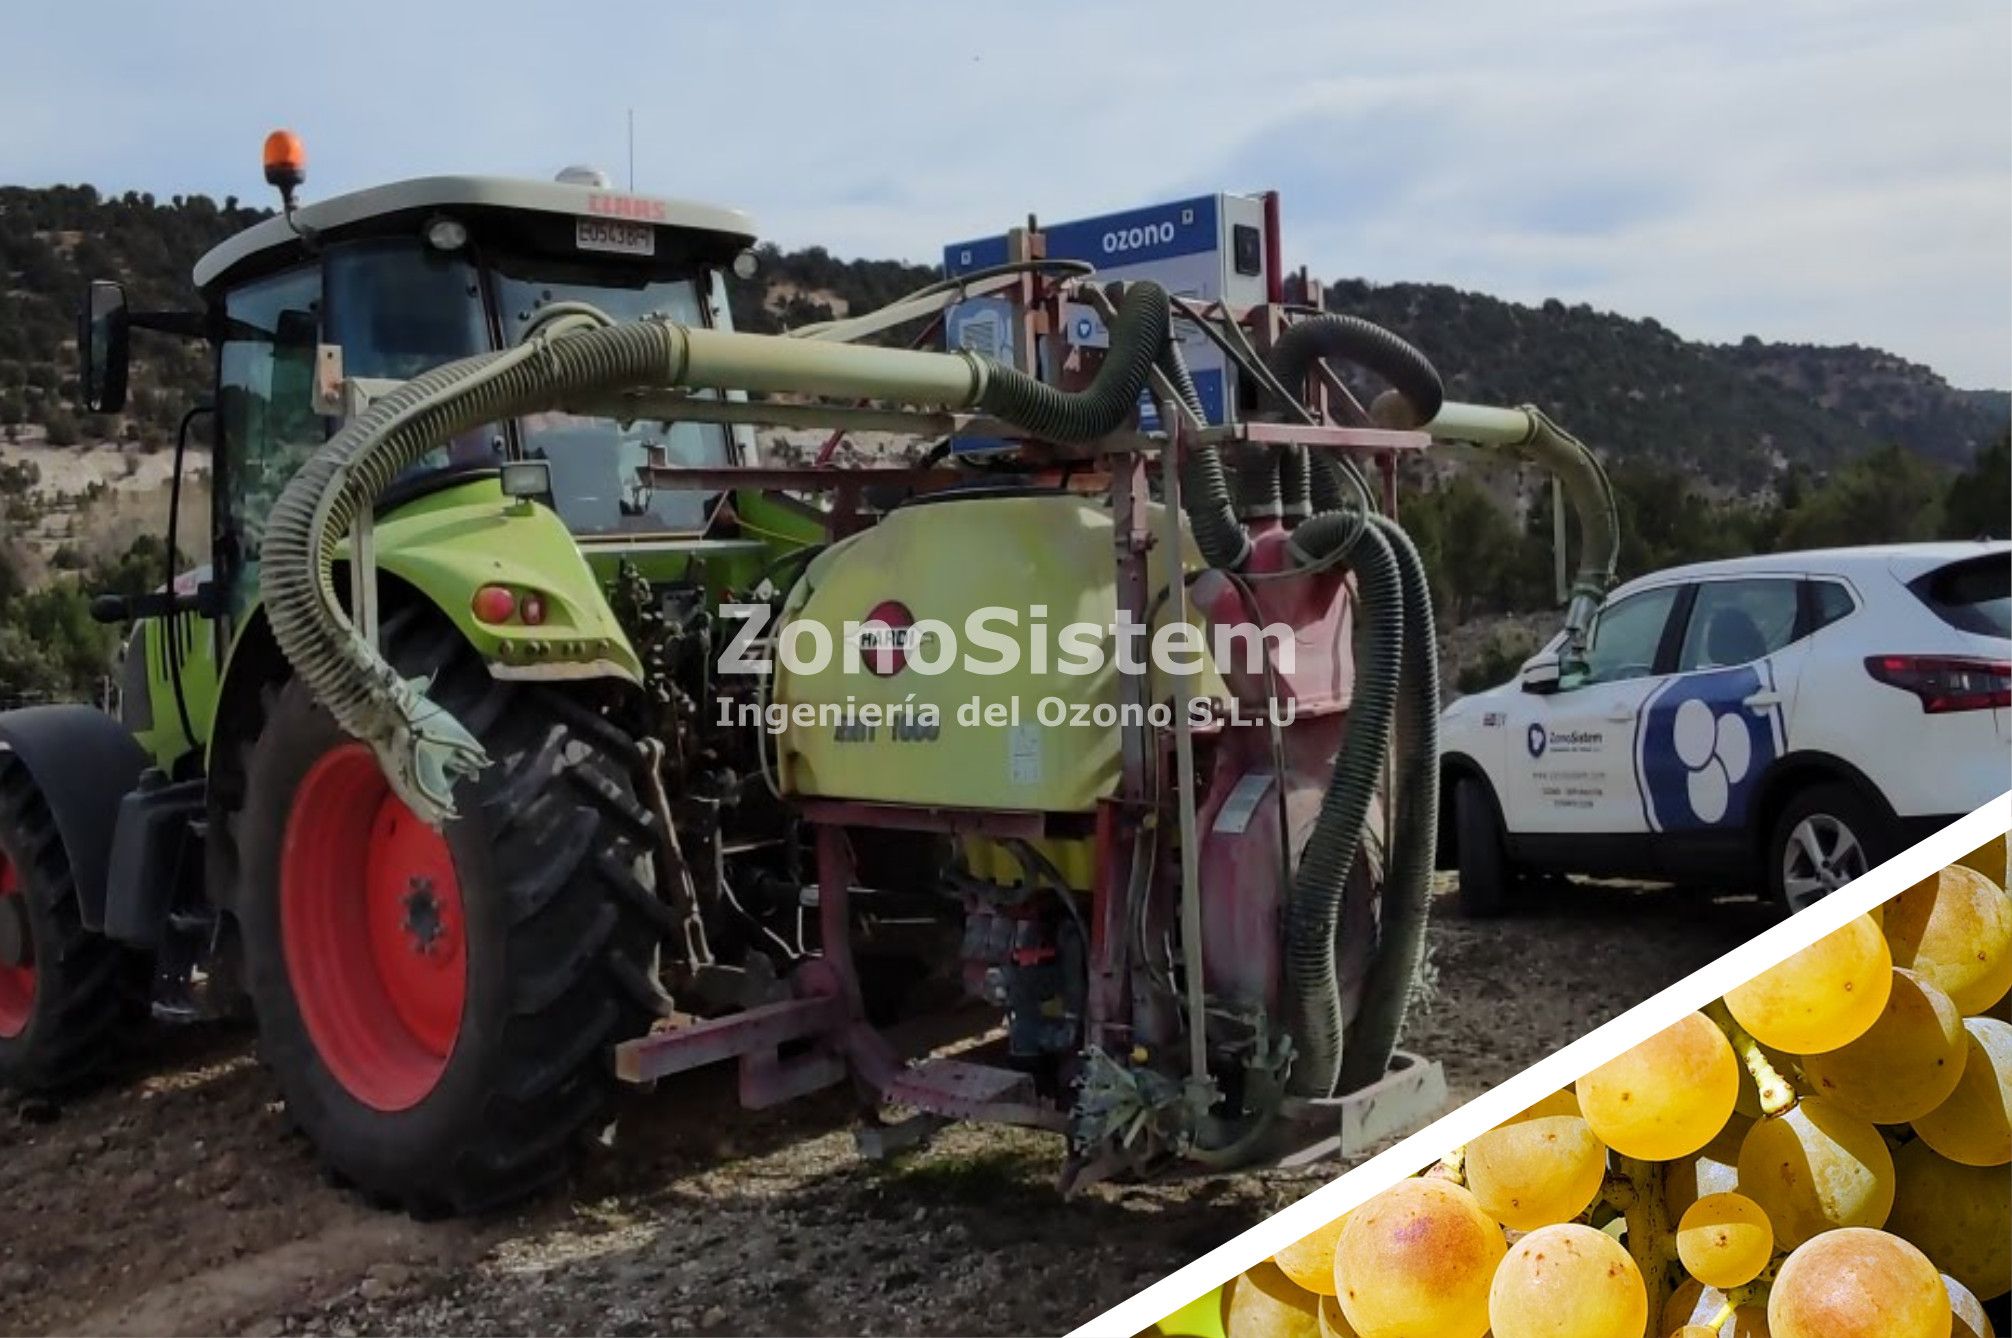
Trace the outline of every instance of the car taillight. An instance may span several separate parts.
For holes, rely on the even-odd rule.
[[[2012,663],[1957,657],[1906,655],[1867,656],[1864,667],[1875,680],[1916,694],[1926,714],[2012,707]]]

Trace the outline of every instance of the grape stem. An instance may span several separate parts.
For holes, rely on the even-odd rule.
[[[1654,1329],[1671,1293],[1671,1265],[1677,1256],[1661,1169],[1657,1163],[1617,1156],[1615,1160],[1623,1184],[1613,1186],[1622,1192],[1611,1197],[1622,1210],[1627,1228],[1628,1248],[1640,1272],[1647,1292],[1649,1324],[1644,1338],[1655,1338]]]
[[[1723,1306],[1705,1326],[1715,1334],[1738,1310],[1750,1307],[1765,1308],[1771,1288],[1771,1280],[1776,1268],[1771,1264],[1761,1276],[1746,1284],[1731,1289],[1725,1293]]]
[[[1425,1177],[1445,1180],[1455,1185],[1465,1186],[1464,1165],[1465,1144],[1452,1149],[1440,1158],[1438,1162],[1424,1173]]]
[[[1793,1087],[1776,1069],[1760,1045],[1732,1016],[1721,999],[1706,1006],[1705,1012],[1722,1030],[1754,1082],[1763,1114],[1770,1117],[1780,1115],[1795,1105],[1797,1099]]]

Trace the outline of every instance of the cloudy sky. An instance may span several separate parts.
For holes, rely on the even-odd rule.
[[[1058,220],[1205,190],[1277,188],[1284,194],[1288,258],[1326,277],[1443,281],[1527,302],[1553,297],[1660,320],[1686,336],[1874,343],[1929,364],[1963,386],[2012,386],[2012,8],[2002,0],[1620,0],[1277,3],[827,0],[797,4],[603,0],[563,5],[363,0],[326,5],[7,0],[0,7],[0,181],[261,197],[257,149],[266,128],[288,124],[307,140],[312,194],[440,170],[542,175],[581,160],[626,173],[626,114],[634,108],[636,186],[747,207],[782,245],[822,243],[840,254],[938,259],[943,242],[998,231],[1031,211]]]

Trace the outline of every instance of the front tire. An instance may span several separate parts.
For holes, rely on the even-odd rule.
[[[84,928],[71,863],[49,807],[28,770],[12,754],[0,751],[0,1087],[44,1094],[83,1086],[119,1053],[129,1028],[141,1022],[146,959]]]
[[[385,628],[389,658],[405,672],[436,671],[432,695],[481,738],[492,764],[456,795],[461,814],[442,835],[424,827],[389,789],[370,750],[347,737],[297,680],[283,688],[250,755],[240,834],[246,858],[241,917],[262,1056],[275,1073],[291,1113],[333,1172],[371,1197],[426,1217],[486,1210],[533,1194],[564,1175],[582,1138],[603,1116],[614,1088],[609,1047],[646,1030],[656,1007],[654,900],[648,877],[653,819],[635,802],[625,770],[599,739],[586,737],[540,691],[496,682],[452,627],[411,611]]]
[[[1785,805],[1772,826],[1766,853],[1771,887],[1777,903],[1792,915],[1853,880],[1888,858],[1896,848],[1891,825],[1855,788],[1839,783],[1820,783],[1800,791]]]
[[[1492,797],[1482,781],[1464,777],[1455,786],[1454,798],[1457,849],[1458,907],[1464,919],[1494,918],[1506,912],[1511,902],[1515,875],[1507,856],[1505,836]]]

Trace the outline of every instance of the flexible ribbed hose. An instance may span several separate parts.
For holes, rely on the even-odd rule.
[[[1065,392],[1013,367],[994,363],[977,407],[1046,440],[1061,443],[1085,443],[1115,432],[1131,416],[1170,335],[1170,304],[1166,293],[1157,283],[1141,282],[1128,285],[1111,323],[1107,352],[1089,385],[1079,392]]]
[[[1592,617],[1615,578],[1620,542],[1618,508],[1609,476],[1593,451],[1535,407],[1524,407],[1536,430],[1519,452],[1545,466],[1558,476],[1580,523],[1582,552],[1571,590],[1565,622],[1572,649],[1582,651]]]
[[[1183,452],[1181,466],[1182,502],[1199,550],[1212,568],[1239,570],[1249,558],[1253,541],[1239,520],[1218,448],[1212,445],[1196,445]],[[1201,399],[1177,340],[1167,339],[1158,356],[1158,366],[1199,421],[1204,415]]]
[[[1270,445],[1248,445],[1241,448],[1237,471],[1237,504],[1240,517],[1246,521],[1277,519],[1283,515],[1281,475],[1282,452],[1279,447]]]
[[[1282,334],[1266,359],[1282,384],[1297,394],[1314,362],[1337,358],[1355,363],[1381,376],[1418,414],[1417,422],[1426,422],[1437,412],[1444,398],[1443,385],[1437,370],[1419,350],[1391,331],[1361,318],[1339,314],[1323,314],[1298,321]]]
[[[1282,513],[1288,522],[1303,520],[1318,510],[1331,508],[1314,506],[1311,502],[1311,474],[1308,448],[1303,445],[1293,444],[1283,449],[1278,466],[1278,489]]]
[[[332,573],[337,551],[355,520],[401,472],[441,442],[478,425],[552,407],[564,393],[675,383],[682,369],[684,338],[679,326],[643,321],[590,331],[447,364],[400,386],[373,404],[303,465],[282,491],[271,512],[262,552],[262,588],[274,639],[314,696],[348,733],[371,745],[385,764],[388,782],[415,812],[436,827],[453,816],[454,778],[471,774],[487,762],[480,745],[457,720],[424,697],[424,683],[408,683],[356,633],[337,596]]]
[[[1427,573],[1418,552],[1403,529],[1388,517],[1372,516],[1369,523],[1382,535],[1396,561],[1403,599],[1403,658],[1396,705],[1395,830],[1380,902],[1377,948],[1366,981],[1362,1007],[1348,1038],[1341,1071],[1341,1090],[1350,1092],[1382,1077],[1402,1030],[1407,1007],[1424,960],[1438,827],[1439,785],[1439,687],[1436,634]]]
[[[1356,648],[1355,686],[1343,742],[1311,834],[1304,848],[1286,907],[1284,955],[1295,1059],[1289,1082],[1294,1093],[1315,1097],[1331,1096],[1342,1073],[1344,1020],[1337,970],[1336,938],[1349,875],[1354,867],[1370,805],[1383,778],[1403,657],[1404,625],[1403,588],[1396,560],[1383,533],[1356,514],[1332,511],[1311,517],[1293,531],[1288,551],[1300,567],[1325,566],[1341,553],[1355,574],[1360,630]]]

